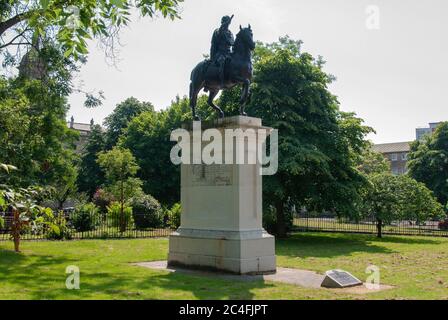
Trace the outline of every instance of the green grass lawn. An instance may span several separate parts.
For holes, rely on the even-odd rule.
[[[380,267],[382,283],[395,286],[394,289],[362,295],[347,294],[325,289],[306,289],[291,285],[260,281],[252,282],[237,282],[213,278],[151,270],[131,265],[130,263],[166,259],[168,244],[168,239],[104,240],[90,240],[59,242],[22,242],[22,253],[17,254],[12,251],[13,246],[12,242],[0,242],[0,299],[448,299],[448,238],[409,237],[389,236],[381,240],[369,235],[353,235],[313,233],[294,234],[290,239],[277,241],[278,266],[313,270],[321,272],[334,268],[340,268],[351,272],[362,280],[366,278],[365,269],[370,263]],[[81,290],[69,290],[65,288],[66,275],[65,270],[68,265],[77,265],[81,272]]]

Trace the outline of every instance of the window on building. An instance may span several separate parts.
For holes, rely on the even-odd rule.
[[[403,161],[407,161],[408,155],[408,153],[403,153],[401,154],[401,158]]]
[[[397,161],[398,159],[398,155],[396,153],[392,153],[390,157],[391,161]]]

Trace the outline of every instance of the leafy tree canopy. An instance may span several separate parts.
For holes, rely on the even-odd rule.
[[[135,156],[141,169],[139,172],[139,176],[144,182],[143,188],[145,192],[150,194],[167,206],[179,201],[180,197],[179,191],[180,179],[180,174],[179,167],[172,164],[170,158],[170,150],[175,143],[170,141],[170,137],[171,131],[180,128],[183,122],[192,120],[188,99],[176,97],[176,99],[168,109],[157,112],[144,112],[131,121],[128,128],[120,141],[120,145],[131,150]],[[205,97],[201,97],[198,103],[203,107],[206,102]]]
[[[448,204],[448,121],[439,126],[433,134],[422,141],[416,141],[411,147],[411,151],[408,156],[408,160],[409,175],[416,179],[416,180],[424,183],[427,187],[433,191],[440,203],[444,205]]]
[[[62,46],[66,57],[71,56],[78,58],[88,53],[87,40],[94,38],[99,39],[112,54],[115,43],[114,39],[122,27],[127,25],[130,21],[130,15],[133,10],[137,10],[142,16],[152,17],[158,14],[172,19],[179,18],[179,4],[183,0],[138,0],[134,1],[128,0],[0,0],[0,50],[24,46],[35,45],[38,38],[51,38]]]
[[[437,201],[430,190],[423,184],[405,175],[395,176],[389,173],[382,173],[369,176],[369,186],[364,189],[361,208],[360,210],[363,214],[376,219],[379,238],[382,234],[382,226],[390,223],[395,220],[411,220],[420,223],[432,218],[440,218],[444,216],[442,206]]]
[[[106,178],[106,189],[118,199],[122,205],[122,209],[125,202],[137,194],[141,194],[141,181],[135,177],[139,167],[135,159],[130,150],[118,147],[114,147],[113,149],[106,152],[99,153],[97,161],[103,170]]]
[[[358,163],[358,169],[362,172],[367,175],[375,174],[388,173],[390,172],[390,164],[386,158],[381,153],[373,151],[370,147],[364,150]]]
[[[354,210],[354,200],[359,198],[358,189],[367,181],[355,167],[367,143],[364,138],[372,129],[363,125],[363,121],[352,113],[340,112],[337,98],[329,92],[327,87],[335,78],[323,71],[324,61],[320,57],[316,59],[309,54],[301,51],[301,42],[285,37],[272,44],[258,44],[255,54],[254,79],[252,98],[246,109],[249,114],[263,119],[263,124],[279,130],[279,170],[275,176],[264,177],[264,200],[277,208],[277,235],[285,235],[284,211],[286,202],[290,201],[299,208],[304,206],[311,210],[330,210],[339,214],[351,214]],[[238,94],[236,89],[222,94],[221,102],[229,113],[236,112],[238,103]]]
[[[104,173],[97,162],[97,157],[99,153],[105,150],[105,135],[100,125],[93,125],[88,139],[87,144],[82,155],[81,162],[79,168],[79,174],[77,182],[80,191],[86,192],[91,197],[95,192],[105,181]]]
[[[107,129],[106,136],[106,147],[111,148],[117,144],[119,137],[127,127],[129,123],[133,118],[146,111],[154,111],[154,108],[152,104],[148,102],[141,102],[137,99],[133,97],[130,97],[116,106],[116,107],[112,114],[105,118],[104,123]]]
[[[60,180],[63,175],[70,174],[69,170],[65,172],[63,162],[67,159],[76,160],[71,147],[78,134],[67,128],[65,119],[68,108],[67,96],[70,92],[71,70],[76,68],[70,60],[63,57],[60,51],[53,47],[46,47],[38,53],[44,72],[36,73],[22,73],[17,77],[8,79],[0,77],[0,139],[0,162],[8,163],[17,167],[17,171],[5,178],[7,182],[15,186],[27,186],[35,184],[52,184]]]
[[[98,162],[105,172],[105,175],[109,182],[114,182],[131,177],[135,175],[139,169],[134,157],[130,151],[131,150],[123,149],[115,146],[112,150],[106,152],[102,152],[98,154]]]

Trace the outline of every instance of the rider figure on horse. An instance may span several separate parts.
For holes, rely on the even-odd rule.
[[[219,69],[219,78],[222,86],[224,86],[224,70],[226,61],[230,56],[234,42],[234,37],[232,33],[229,29],[229,26],[233,18],[233,14],[231,17],[225,15],[221,20],[221,27],[215,30],[213,34],[211,46],[210,57],[211,61],[217,65]]]

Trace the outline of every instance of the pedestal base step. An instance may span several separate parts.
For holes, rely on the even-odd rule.
[[[168,266],[181,266],[185,268],[196,269],[216,270],[239,274],[267,274],[276,272],[275,241],[273,236],[266,234],[259,238],[249,239],[228,239],[206,238],[199,238],[183,236],[175,232],[170,238],[170,246],[168,258]]]

